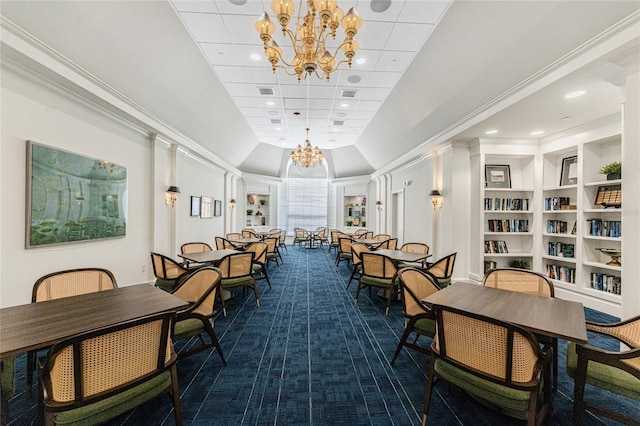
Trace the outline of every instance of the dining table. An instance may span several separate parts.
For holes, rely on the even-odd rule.
[[[577,302],[488,287],[473,283],[465,282],[455,282],[422,300],[429,305],[441,305],[515,324],[537,334],[543,335],[583,344],[587,343],[587,334],[583,304]]]
[[[121,323],[161,312],[178,311],[188,306],[187,302],[150,284],[140,284],[35,303],[13,306],[0,309],[0,353],[3,357],[45,348],[81,333]]]
[[[386,256],[390,258],[394,261],[398,263],[405,262],[422,262],[433,255],[430,254],[420,253],[407,252],[400,250],[384,249],[374,250],[374,253],[379,254]]]
[[[216,265],[226,256],[230,254],[241,253],[243,252],[239,250],[229,249],[222,249],[218,250],[213,250],[209,251],[192,253],[184,254],[177,255],[186,261],[203,264],[207,264]]]

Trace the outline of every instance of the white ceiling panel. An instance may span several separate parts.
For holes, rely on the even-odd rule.
[[[386,45],[384,49],[399,51],[404,51],[415,52],[421,48],[425,40],[434,28],[435,26],[431,24],[400,24],[396,25],[391,33]]]

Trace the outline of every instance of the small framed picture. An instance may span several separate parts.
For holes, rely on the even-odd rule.
[[[201,198],[201,202],[200,217],[203,218],[211,218],[213,217],[214,209],[214,199],[209,197],[203,196]]]
[[[201,199],[200,196],[191,196],[191,205],[190,216],[199,216],[200,214],[200,203]]]
[[[562,162],[560,186],[573,185],[577,184],[578,156],[563,158]]]
[[[214,216],[221,216],[222,201],[220,200],[215,200],[214,203]]]
[[[511,188],[510,167],[509,165],[485,165],[485,188]]]

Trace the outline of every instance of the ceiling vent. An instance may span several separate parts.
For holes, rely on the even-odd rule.
[[[260,87],[258,88],[260,95],[265,96],[274,96],[275,94],[274,89],[270,87]]]
[[[357,91],[355,90],[342,90],[341,95],[342,98],[355,98],[357,93]]]
[[[280,119],[271,119],[271,124],[278,125],[282,124],[282,120]]]
[[[343,126],[344,124],[344,120],[334,120],[333,122],[333,126]]]

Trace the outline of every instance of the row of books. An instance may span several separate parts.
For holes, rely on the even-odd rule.
[[[497,268],[497,262],[493,261],[484,261],[484,273],[486,274],[489,270]]]
[[[573,205],[574,206],[570,205],[570,197],[549,197],[545,198],[544,211],[565,210],[575,210],[577,206]]]
[[[497,198],[484,198],[484,207],[485,211],[529,211],[529,198]]]
[[[485,245],[484,250],[485,253],[508,253],[508,250],[506,242],[501,240],[485,240],[484,245]]]
[[[553,256],[568,258],[574,258],[575,256],[574,252],[575,248],[574,244],[571,244],[559,242],[548,242],[548,255]]]
[[[601,291],[603,291],[619,295],[621,294],[621,277],[614,276],[606,274],[598,273],[591,273],[590,282],[591,288]]]
[[[529,219],[506,219],[502,220],[496,219],[488,219],[488,226],[489,232],[529,232]]]
[[[587,219],[587,231],[589,235],[594,236],[613,237],[617,238],[621,237],[621,221],[607,221],[600,219],[592,218],[594,219]]]
[[[569,283],[575,283],[576,268],[572,268],[553,264],[549,264],[547,267],[547,275],[549,278],[558,280]]]
[[[568,230],[567,226],[568,226],[566,221],[556,220],[547,220],[547,233],[556,234],[566,234]]]

